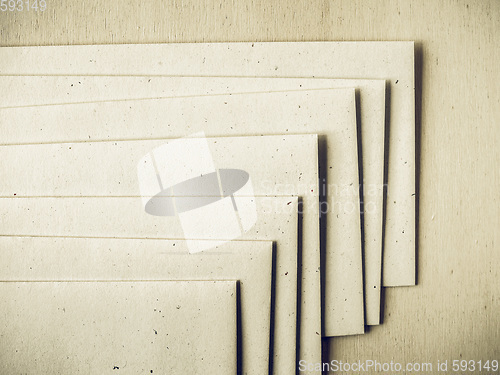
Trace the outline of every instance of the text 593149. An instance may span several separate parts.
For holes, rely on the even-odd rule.
[[[46,0],[0,0],[0,11],[3,12],[43,12],[47,9],[47,5]]]

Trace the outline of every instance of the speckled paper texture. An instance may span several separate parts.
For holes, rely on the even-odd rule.
[[[269,361],[269,347],[272,259],[272,242],[240,241],[230,242],[206,252],[189,255],[185,240],[119,239],[43,237],[0,237],[0,281],[139,281],[224,279],[239,280],[241,333],[241,368],[244,374],[261,374],[267,372]],[[219,345],[215,340],[211,345]]]
[[[3,48],[1,74],[21,75],[25,74],[132,75],[215,76],[319,77],[388,79],[391,98],[388,107],[390,127],[389,137],[387,202],[384,244],[383,275],[383,285],[388,286],[415,285],[416,280],[415,247],[416,222],[415,193],[415,90],[414,67],[414,42],[281,42],[277,43],[198,43],[130,45],[34,47]]]
[[[98,237],[179,238],[184,236],[177,218],[145,215],[137,198],[109,197],[99,198],[81,197],[79,198],[0,198],[0,210],[3,224],[0,229],[0,235],[20,235]],[[274,374],[289,374],[296,370],[297,302],[298,201],[298,197],[255,197],[258,215],[258,219],[254,227],[243,235],[240,240],[250,239],[273,240],[275,245],[274,317],[273,326],[272,368]],[[50,220],[45,219],[50,212]]]
[[[9,92],[9,96],[0,97],[0,107],[26,106],[97,101],[187,96],[192,95],[211,95],[225,93],[274,91],[285,90],[357,87],[358,93],[360,115],[358,118],[362,145],[362,170],[364,189],[363,205],[364,247],[365,319],[368,325],[380,324],[380,301],[382,246],[383,190],[385,118],[385,96],[386,84],[385,80],[357,80],[290,78],[243,78],[221,77],[168,77],[154,76],[150,77],[112,76],[0,76],[0,91]],[[338,284],[339,280],[335,279],[331,282]]]
[[[354,89],[340,89],[247,94],[79,104],[73,104],[0,110],[0,116],[18,115],[18,120],[9,120],[9,124],[20,123],[17,127],[9,126],[5,133],[4,142],[24,141],[39,142],[80,140],[83,148],[87,141],[111,139],[119,133],[121,139],[134,139],[176,137],[203,130],[207,135],[254,135],[274,133],[318,133],[321,173],[326,176],[326,188],[320,192],[300,175],[290,179],[280,166],[285,160],[276,160],[275,169],[256,159],[260,156],[247,146],[242,149],[247,151],[245,163],[252,164],[254,176],[274,176],[277,172],[285,177],[276,185],[271,177],[259,178],[259,182],[267,181],[264,194],[309,194],[327,194],[320,210],[326,213],[326,229],[324,241],[325,297],[323,307],[325,312],[324,335],[329,336],[364,333],[363,285],[361,247],[361,230],[359,206],[359,188],[355,93]],[[319,279],[320,258],[306,254],[303,258],[305,274],[312,273]],[[117,181],[112,189],[104,189],[93,181],[93,195],[121,195],[125,185]],[[316,314],[305,314],[304,319],[317,315],[314,320],[320,321],[320,299],[303,297],[303,309],[318,309]],[[291,158],[307,158],[296,151],[280,154],[289,163]],[[321,326],[311,329],[301,329],[302,334],[321,335]],[[56,174],[57,167],[48,165],[37,170]],[[66,184],[62,180],[72,181],[67,174],[59,175],[58,184]],[[6,158],[17,157],[11,147]],[[38,195],[30,182],[31,195]],[[103,151],[102,157],[113,148],[113,143],[109,143],[110,150]],[[74,168],[75,178],[83,172]],[[58,151],[57,158],[67,158]],[[95,145],[90,154],[96,156]],[[59,196],[63,187],[57,187]],[[0,124],[8,123],[0,119]]]
[[[135,373],[164,374],[205,374],[209,373],[236,374],[237,368],[236,281],[160,281],[151,282],[0,282],[0,291],[2,323],[0,327],[0,371],[5,374],[24,373],[51,374],[61,373],[82,374]]]
[[[318,140],[316,135],[290,135],[282,136],[208,138],[212,156],[219,168],[246,170],[251,176],[255,195],[291,195],[300,196],[303,202],[302,223],[301,281],[300,350],[313,356],[320,355],[321,339],[320,300],[320,281],[319,274],[320,260],[318,198]],[[168,141],[166,139],[145,141],[87,142],[83,143],[7,146],[0,148],[11,160],[25,154],[25,160],[17,160],[17,168],[5,167],[5,179],[10,181],[5,187],[5,191],[17,185],[17,192],[8,193],[9,197],[34,196],[114,196],[139,197],[139,189],[135,168],[138,160],[150,150]],[[137,222],[137,218],[128,216],[132,226]],[[38,173],[18,173],[27,168]],[[41,159],[33,156],[40,152],[45,156]],[[35,186],[31,183],[36,180],[44,180]],[[10,162],[6,160],[1,166],[10,166]],[[43,165],[36,165],[35,159],[39,160]],[[139,199],[137,199],[138,208],[142,207]]]

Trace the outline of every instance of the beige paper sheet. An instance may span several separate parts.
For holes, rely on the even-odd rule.
[[[380,302],[382,258],[384,158],[385,112],[385,80],[355,80],[291,78],[241,78],[219,77],[167,77],[155,76],[151,77],[113,76],[0,76],[0,90],[10,94],[0,98],[0,107],[28,106],[96,101],[173,97],[193,95],[209,95],[229,93],[329,88],[356,87],[359,91],[360,122],[362,151],[362,161],[364,194],[363,198],[364,218],[363,222],[364,230],[363,244],[365,304],[365,318],[367,326],[380,324]]]
[[[3,224],[0,228],[0,235],[64,236],[83,237],[93,237],[182,238],[183,233],[177,217],[162,217],[145,215],[138,198],[86,198],[0,198],[0,209]],[[245,240],[255,239],[262,240],[274,240],[275,246],[274,317],[273,323],[272,374],[287,375],[292,373],[296,370],[297,297],[298,197],[255,197],[258,218],[254,227],[238,239]]]
[[[153,282],[0,282],[0,313],[2,317],[0,328],[0,365],[2,373],[71,374],[143,373],[162,374],[237,374],[236,305],[237,290],[235,281],[163,281]]]
[[[8,116],[8,124],[21,123],[15,127],[10,126],[5,130],[4,143],[29,140],[35,142],[105,139],[113,139],[113,135],[120,134],[122,138],[135,139],[183,136],[187,133],[203,130],[209,135],[224,135],[280,133],[309,133],[314,131],[319,133],[323,168],[326,172],[329,191],[322,209],[326,213],[327,236],[325,242],[325,299],[324,308],[326,312],[324,334],[330,336],[364,333],[363,290],[360,217],[359,210],[357,134],[354,89],[338,89],[231,95],[222,95],[211,97],[195,97],[131,101],[60,105],[45,107],[17,108],[0,110],[0,116]],[[297,187],[269,185],[265,193],[290,195]],[[104,192],[100,190],[95,195],[117,195],[123,185],[116,185],[117,189]],[[298,188],[309,192],[302,179],[288,180],[290,185],[302,185]],[[305,266],[309,272],[317,273],[320,259],[315,267]],[[320,304],[310,302],[306,308],[320,308]],[[311,335],[322,331],[310,329]],[[300,157],[291,151],[290,156]],[[259,168],[259,173],[264,173],[264,168]],[[4,118],[0,118],[0,123],[4,125]],[[311,258],[311,264],[317,261]]]
[[[317,167],[318,143],[316,135],[297,135],[291,136],[233,137],[208,139],[213,158],[218,168],[239,169],[247,171],[251,175],[255,195],[294,195],[303,197],[303,210],[301,276],[300,357],[315,359],[321,355],[321,328],[320,305],[320,280],[318,271],[320,266],[318,207],[318,174]],[[49,195],[68,196],[139,196],[139,188],[135,170],[137,162],[144,155],[156,146],[165,144],[166,140],[145,141],[91,142],[87,143],[4,146],[0,148],[0,153],[9,158],[24,154],[25,160],[17,160],[18,167],[13,169],[9,167],[11,159],[5,161],[0,167],[8,166],[1,171],[6,173],[5,180],[16,181],[11,187],[17,186],[17,196]],[[18,172],[27,168],[20,165],[30,165],[30,173]],[[29,181],[40,180],[36,187]],[[44,165],[35,166],[37,159]],[[45,158],[36,157],[41,153]],[[130,218],[132,223],[137,219]],[[26,189],[20,190],[23,185]]]
[[[8,47],[1,50],[2,56],[0,74],[22,75],[26,74],[41,75],[147,75],[196,76],[244,76],[356,78],[389,79],[390,101],[388,110],[390,118],[387,201],[384,239],[383,286],[415,285],[416,279],[415,248],[416,219],[415,193],[415,99],[414,68],[414,42],[277,42],[271,43],[198,43],[131,45],[32,47]]]
[[[269,364],[270,314],[272,271],[272,241],[238,241],[230,242],[208,251],[189,255],[185,240],[121,239],[91,238],[36,237],[0,237],[0,281],[136,281],[224,279],[239,280],[241,311],[241,364],[243,373],[254,374],[267,374]]]

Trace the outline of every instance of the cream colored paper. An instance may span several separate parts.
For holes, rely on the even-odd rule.
[[[113,139],[113,134],[120,134],[122,138],[135,139],[183,136],[187,133],[203,130],[209,135],[223,135],[279,133],[308,133],[314,130],[320,134],[322,167],[326,174],[329,192],[322,210],[328,213],[326,217],[328,235],[326,235],[325,280],[325,335],[330,336],[360,333],[364,331],[362,270],[358,180],[358,163],[354,88],[333,90],[292,91],[284,93],[265,93],[164,99],[65,105],[42,107],[7,109],[0,111],[0,115],[10,116],[9,124],[18,123],[23,125],[8,128],[5,133],[4,143],[25,140],[36,142],[71,140]],[[268,185],[265,194],[282,194],[286,195],[295,194],[296,187]],[[299,189],[309,194],[310,190],[299,176],[294,180],[284,179],[291,185],[300,185]],[[117,189],[107,192],[99,188],[95,195],[117,195],[123,185],[116,184]],[[320,266],[318,260],[310,259],[316,266],[305,266],[309,273],[316,272]],[[319,303],[304,303],[306,309],[321,308]],[[322,329],[301,330],[316,335]],[[264,173],[265,164],[259,163],[259,173]],[[290,151],[290,156],[301,157]],[[256,163],[251,157],[247,162]]]
[[[144,373],[173,374],[189,373],[194,374],[237,374],[236,308],[236,281],[161,281],[155,282],[0,282],[0,313],[2,317],[0,328],[0,353],[2,373],[71,374]]]
[[[0,107],[26,106],[97,101],[173,97],[193,95],[210,95],[228,93],[328,88],[356,87],[359,91],[360,124],[361,134],[364,195],[363,199],[364,253],[365,320],[368,325],[380,324],[380,295],[382,264],[382,247],[383,189],[385,117],[385,80],[354,80],[291,78],[241,78],[219,77],[185,77],[77,76],[0,76],[0,90],[10,94],[0,98]]]
[[[222,279],[239,280],[241,311],[241,340],[242,372],[250,374],[267,374],[269,361],[270,315],[272,262],[272,243],[268,241],[242,241],[230,242],[211,250],[196,254],[188,254],[185,240],[126,239],[39,237],[0,237],[0,281],[137,281]],[[217,346],[217,341],[211,344]]]
[[[242,169],[250,174],[255,195],[294,195],[303,197],[303,210],[301,276],[300,355],[306,358],[315,358],[321,354],[320,286],[319,270],[320,264],[318,206],[318,141],[316,135],[297,135],[291,136],[233,137],[208,139],[212,156],[218,168],[235,169]],[[6,146],[0,148],[0,154],[5,153],[9,159],[24,153],[26,159],[17,161],[17,168],[4,168],[6,182],[17,180],[13,185],[18,187],[17,197],[22,195],[97,196],[136,196],[138,207],[142,208],[135,169],[138,161],[153,148],[165,144],[167,140],[146,141],[89,142],[85,143]],[[37,170],[43,174],[23,173],[29,164],[31,172]],[[7,166],[11,163],[6,160],[0,166]],[[37,183],[38,188],[32,184],[36,180],[45,182]],[[41,153],[46,156],[42,158],[33,156]],[[45,165],[36,165],[35,159]],[[27,189],[20,191],[22,185]],[[130,217],[132,223],[136,220]]]
[[[48,74],[63,75],[160,75],[183,76],[245,76],[357,78],[388,79],[390,83],[390,102],[388,110],[390,117],[388,178],[383,267],[383,286],[415,285],[416,280],[415,249],[416,212],[415,203],[415,125],[414,42],[281,42],[277,43],[193,43],[171,44],[87,46],[30,47],[2,48],[2,64],[0,74],[22,75],[26,74],[41,75]]]
[[[0,226],[0,235],[70,236],[77,237],[93,237],[182,238],[183,234],[177,218],[145,215],[137,198],[105,198],[0,198],[0,210],[4,225]],[[255,197],[258,215],[258,219],[254,227],[239,239],[275,240],[274,320],[273,321],[272,373],[286,375],[294,372],[296,368],[297,316],[297,263],[298,197]],[[49,213],[50,220],[46,219]]]

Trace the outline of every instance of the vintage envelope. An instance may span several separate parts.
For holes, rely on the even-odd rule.
[[[130,282],[172,280],[239,280],[241,327],[241,364],[243,373],[254,374],[267,374],[269,363],[270,315],[272,271],[272,241],[233,241],[201,253],[189,254],[185,240],[123,239],[96,238],[28,237],[0,237],[0,281],[125,281]],[[231,320],[220,322],[232,324]]]
[[[145,214],[139,198],[116,197],[112,198],[107,197],[95,198],[88,197],[68,198],[0,198],[0,210],[3,224],[0,228],[0,235],[61,236],[79,237],[146,238],[183,238],[183,231],[178,219],[174,216],[160,217]],[[242,235],[238,240],[273,240],[275,244],[275,264],[274,297],[272,333],[272,373],[286,375],[294,372],[296,368],[297,318],[297,292],[298,210],[298,197],[255,197],[257,215],[257,220],[252,229]]]
[[[359,91],[359,108],[358,127],[361,137],[362,172],[364,189],[363,206],[363,219],[364,232],[363,243],[365,299],[365,322],[369,325],[376,325],[380,323],[380,302],[382,258],[384,159],[385,113],[385,96],[386,84],[385,80],[356,80],[292,78],[245,78],[223,77],[169,77],[155,76],[149,77],[117,76],[0,76],[0,91],[9,92],[8,96],[0,97],[0,107],[26,106],[84,102],[185,96],[194,95],[210,95],[228,93],[330,88],[356,87]]]
[[[0,282],[0,311],[2,318],[0,329],[0,355],[3,373],[75,373],[102,374],[116,372],[174,374],[188,373],[195,374],[237,374],[237,368],[237,298],[236,281],[137,281],[133,282]]]
[[[302,197],[302,238],[300,314],[300,357],[315,358],[321,355],[320,280],[319,273],[320,262],[318,198],[318,140],[316,135],[290,135],[282,136],[207,138],[211,159],[218,169],[246,171],[251,176],[253,195],[293,195]],[[92,142],[9,146],[0,147],[0,155],[7,154],[9,159],[24,155],[24,160],[17,160],[17,168],[10,168],[10,159],[4,161],[0,166],[7,182],[0,195],[15,187],[17,192],[8,193],[9,197],[34,196],[101,196],[142,197],[136,170],[138,163],[143,157],[156,148],[181,142],[181,148],[190,154],[193,148],[186,148],[186,139],[170,140]],[[206,235],[231,227],[232,222],[226,221],[219,225],[213,220],[212,207],[222,201],[218,200],[205,207],[209,231]],[[238,205],[245,196],[234,196]],[[141,199],[137,199],[138,207],[144,212]],[[196,238],[214,238],[197,233]],[[32,183],[35,179],[40,180],[36,187]],[[165,187],[174,185],[163,181]],[[187,138],[188,142],[201,140]],[[167,179],[173,175],[166,171]],[[131,223],[138,220],[130,216]],[[192,166],[186,166],[186,171],[190,171]],[[202,224],[196,222],[195,229]],[[182,222],[184,217],[178,216]]]
[[[270,43],[193,43],[171,44],[67,46],[47,47],[3,47],[0,74],[7,75],[159,75],[182,76],[312,77],[388,79],[390,96],[387,111],[389,115],[390,131],[388,135],[388,178],[383,267],[383,286],[415,285],[416,279],[415,248],[416,213],[415,200],[415,121],[414,42],[274,42]]]
[[[10,125],[4,132],[3,142],[54,142],[117,139],[135,139],[171,137],[177,137],[203,130],[208,135],[256,135],[274,133],[320,133],[321,176],[326,175],[326,182],[320,192],[325,198],[320,210],[326,214],[325,250],[324,301],[325,320],[324,335],[329,336],[364,333],[363,288],[359,202],[358,156],[357,145],[355,99],[354,89],[338,89],[245,94],[95,103],[61,105],[6,109],[0,111],[0,123],[20,124],[14,127]],[[265,195],[293,195],[298,188],[310,195],[318,192],[305,186],[303,176],[298,176],[294,181],[284,175],[286,184],[266,184]],[[305,270],[316,275],[320,261],[309,256],[303,258]],[[251,158],[246,161],[252,164],[259,174],[274,175],[274,171],[267,171],[268,167]],[[97,184],[94,195],[118,195],[123,185],[116,184],[117,189],[104,191]],[[307,309],[320,308],[319,302],[305,304]],[[31,195],[36,194],[33,185],[29,183]],[[290,151],[290,156],[301,158],[296,152]],[[311,335],[322,330],[310,329]],[[22,187],[16,182],[17,190]]]

